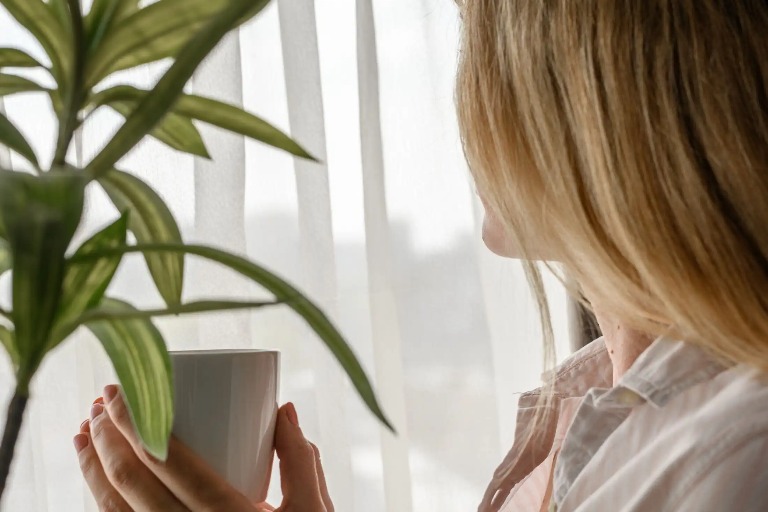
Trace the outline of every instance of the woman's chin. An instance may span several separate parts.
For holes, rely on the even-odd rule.
[[[509,258],[519,258],[520,256],[517,251],[514,251],[509,242],[498,230],[493,229],[489,229],[488,222],[484,223],[482,237],[484,243],[490,251],[499,256]]]

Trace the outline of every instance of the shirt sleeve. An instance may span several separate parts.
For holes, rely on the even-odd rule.
[[[683,512],[720,512],[728,510],[743,512],[765,512],[768,508],[768,432],[742,444],[719,461],[685,494],[681,498],[678,505],[671,510]]]

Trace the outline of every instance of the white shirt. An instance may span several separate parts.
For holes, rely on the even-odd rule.
[[[612,367],[602,339],[597,340],[567,359],[556,371],[552,419],[531,443],[520,447],[535,411],[539,390],[521,395],[516,443],[495,474],[478,511],[483,512],[541,511],[576,512],[686,512],[768,511],[768,375],[745,365],[724,367],[692,344],[659,338],[635,362],[615,387],[610,387]]]

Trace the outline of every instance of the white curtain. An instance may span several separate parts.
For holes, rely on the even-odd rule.
[[[490,255],[480,240],[481,213],[460,148],[452,98],[459,23],[455,5],[448,0],[280,0],[216,49],[189,86],[195,92],[239,104],[287,130],[324,163],[297,161],[275,150],[211,128],[200,127],[214,161],[197,160],[147,140],[120,164],[151,182],[174,210],[186,240],[217,245],[248,256],[291,279],[328,311],[354,346],[399,434],[395,437],[382,429],[364,407],[334,360],[300,320],[284,309],[158,321],[171,349],[240,347],[276,348],[284,352],[280,401],[295,401],[305,433],[320,447],[332,495],[340,512],[467,511],[476,507],[493,470],[513,440],[516,394],[536,385],[542,368],[537,317],[519,263]],[[3,510],[14,511],[95,511],[82,480],[71,440],[103,385],[115,380],[109,362],[95,340],[80,333],[48,357],[36,379]],[[21,95],[6,99],[4,108],[42,155],[50,155],[55,138],[52,115],[44,97]],[[185,297],[257,297],[264,293],[224,270],[189,259]],[[125,259],[110,293],[149,307],[162,304],[139,256]],[[117,115],[100,111],[83,127],[73,159],[90,159],[119,122]],[[0,46],[22,47],[44,60],[41,48],[0,8]],[[80,239],[114,218],[115,212],[100,193],[92,190]],[[548,280],[560,357],[568,348],[565,295],[553,279]],[[149,87],[167,65],[162,63],[123,73],[116,81]],[[2,360],[0,398],[5,405],[13,385],[9,366]],[[13,156],[0,150],[0,164],[22,165]],[[7,277],[2,283],[8,301]]]

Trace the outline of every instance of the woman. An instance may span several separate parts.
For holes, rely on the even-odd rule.
[[[457,101],[466,154],[487,213],[484,239],[494,251],[513,258],[558,260],[579,286],[574,292],[595,310],[604,336],[572,356],[554,372],[546,387],[521,397],[517,441],[495,475],[480,505],[480,511],[756,511],[768,508],[768,172],[768,44],[768,1],[752,0],[465,0]],[[167,465],[149,460],[138,447],[116,388],[110,386],[75,440],[84,474],[103,510],[259,510],[223,483],[181,445],[173,443]],[[332,510],[317,451],[304,439],[292,404],[280,410],[276,440],[284,492],[282,511],[311,512]]]

